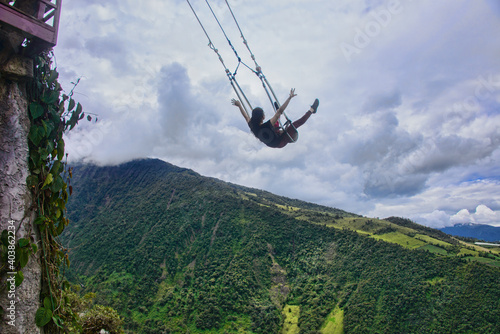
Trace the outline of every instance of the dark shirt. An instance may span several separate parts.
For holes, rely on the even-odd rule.
[[[255,129],[250,126],[251,130],[258,139],[268,146],[275,148],[279,146],[281,142],[281,134],[277,133],[277,129],[270,123],[270,119],[259,126]]]

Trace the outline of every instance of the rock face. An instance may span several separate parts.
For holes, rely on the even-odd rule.
[[[20,286],[14,288],[9,284],[0,293],[0,305],[3,309],[4,313],[0,326],[0,333],[42,333],[41,329],[35,325],[35,311],[40,307],[41,271],[40,252],[41,248],[39,235],[33,223],[34,219],[31,194],[26,184],[26,178],[29,174],[28,165],[28,144],[27,140],[30,124],[28,116],[28,102],[25,82],[33,73],[33,64],[31,59],[12,54],[5,63],[0,64],[0,232],[4,230],[11,231],[16,241],[22,238],[30,239],[38,245],[38,253],[30,257],[28,264],[23,268],[24,280]],[[9,272],[0,278],[3,288],[13,274]]]

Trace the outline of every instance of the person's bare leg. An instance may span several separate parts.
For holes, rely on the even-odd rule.
[[[293,125],[296,129],[297,128],[303,125],[309,118],[314,112],[315,114],[319,105],[319,101],[320,100],[316,99],[313,104],[303,117],[302,117],[294,122],[293,121]]]

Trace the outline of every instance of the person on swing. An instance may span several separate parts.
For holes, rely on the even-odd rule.
[[[261,141],[268,146],[274,148],[282,148],[289,143],[293,142],[297,135],[296,129],[303,125],[314,112],[315,114],[319,105],[319,100],[316,98],[313,104],[304,116],[292,123],[293,126],[288,126],[286,131],[281,129],[278,122],[281,115],[282,115],[292,98],[296,96],[294,87],[292,88],[288,97],[284,103],[277,110],[273,117],[266,122],[264,122],[265,116],[263,109],[259,107],[252,109],[252,117],[249,117],[239,100],[233,99],[231,101],[233,105],[239,108],[241,113],[247,122],[252,133]]]

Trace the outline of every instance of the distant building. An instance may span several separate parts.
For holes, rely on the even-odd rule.
[[[475,242],[476,245],[483,246],[496,247],[500,247],[500,244],[489,243],[481,242]]]

